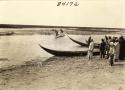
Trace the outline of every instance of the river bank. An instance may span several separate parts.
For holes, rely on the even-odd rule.
[[[52,57],[43,62],[39,61],[38,60],[34,61],[27,62],[27,65],[21,66],[23,67],[14,68],[10,70],[2,71],[0,74],[0,89],[3,90],[28,90],[26,89],[33,90],[82,90],[80,89],[89,90],[124,90],[125,88],[125,69],[124,64],[115,64],[115,66],[111,67],[108,62],[108,60],[100,60],[99,57],[94,57],[94,59],[92,60],[88,60],[87,57]]]

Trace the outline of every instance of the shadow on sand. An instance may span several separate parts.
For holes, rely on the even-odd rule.
[[[59,61],[72,60],[76,60],[81,59],[86,57],[84,56],[73,56],[69,57],[68,55],[68,57],[64,56],[53,56],[49,58],[44,61],[43,62],[42,64],[43,66],[49,63],[50,62],[56,61],[54,62]]]

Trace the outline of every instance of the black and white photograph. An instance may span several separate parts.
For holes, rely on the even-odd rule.
[[[125,90],[125,1],[121,0],[0,0],[0,90]]]

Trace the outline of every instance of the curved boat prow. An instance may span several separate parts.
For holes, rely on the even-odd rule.
[[[39,44],[38,44],[42,49],[43,47],[43,46]]]
[[[40,44],[38,44],[42,49],[51,54],[56,55],[54,51],[50,49],[44,47]]]
[[[81,42],[74,39],[69,36],[67,35],[69,34],[66,34],[69,38],[71,40],[77,44],[78,44],[85,47],[89,47],[90,46],[86,43]],[[95,48],[99,48],[99,44],[95,43],[95,47],[94,45]]]
[[[80,42],[80,41],[75,40],[69,36],[67,35],[69,34],[65,34],[69,37],[69,39],[78,44],[85,47],[88,47],[88,44]]]
[[[44,47],[40,44],[38,44],[41,48],[48,52],[48,49]]]

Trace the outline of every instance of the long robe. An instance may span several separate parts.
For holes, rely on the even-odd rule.
[[[121,60],[123,60],[125,56],[125,41],[123,37],[120,37],[119,41],[120,45],[120,49],[119,58]]]
[[[119,42],[115,42],[117,43],[114,43],[115,46],[115,50],[114,59],[118,60],[119,58],[120,49],[120,45]]]
[[[88,54],[88,58],[91,59],[92,59],[93,55],[94,46],[94,42],[91,42],[89,46]]]

